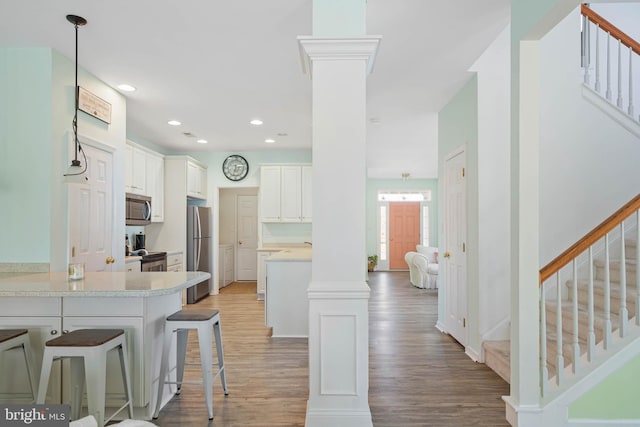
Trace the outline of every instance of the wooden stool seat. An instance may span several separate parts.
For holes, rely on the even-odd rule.
[[[219,314],[219,310],[201,309],[194,309],[190,310],[181,310],[167,317],[166,321],[206,321],[210,320],[215,316]]]
[[[158,417],[163,395],[165,384],[177,384],[176,394],[180,394],[182,384],[203,384],[205,399],[209,420],[213,419],[213,383],[216,377],[220,376],[223,388],[224,394],[228,395],[226,380],[219,311],[211,309],[185,309],[174,313],[167,317],[165,323],[164,339],[159,380],[157,401],[153,417],[154,419]],[[202,375],[202,382],[183,382],[185,365],[195,365],[199,363],[186,363],[186,353],[189,329],[196,329],[198,334],[198,341],[200,353],[200,363]],[[177,335],[177,356],[176,381],[167,381],[169,354],[174,331]],[[217,356],[217,373],[213,374],[213,351],[212,332],[215,336]]]
[[[18,348],[21,348],[23,354],[33,401],[35,401],[37,393],[34,367],[33,362],[33,357],[31,352],[29,335],[27,329],[0,329],[0,359],[4,352]],[[6,376],[1,374],[0,374],[0,378]]]
[[[54,359],[70,358],[72,388],[71,419],[79,419],[80,413],[86,378],[88,413],[96,418],[99,427],[102,427],[126,407],[128,411],[129,418],[133,418],[133,407],[125,331],[121,329],[80,329],[62,335],[45,343],[41,374],[36,403],[44,405],[50,375]],[[118,350],[126,403],[113,414],[105,420],[107,353],[114,349]]]
[[[122,329],[82,329],[80,330],[76,330],[46,342],[45,346],[70,347],[93,347],[101,345],[125,333]]]
[[[4,342],[20,336],[28,333],[28,329],[9,329],[1,330],[0,328],[0,343],[4,343]]]

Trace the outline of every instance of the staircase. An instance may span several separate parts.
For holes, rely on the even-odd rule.
[[[640,264],[640,252],[637,247],[640,240],[640,194],[631,200],[581,239],[540,270],[539,324],[540,362],[539,369],[541,406],[566,415],[566,406],[590,389],[578,385],[588,379],[592,387],[603,367],[610,374],[621,367],[621,358],[613,356],[626,352],[624,357],[636,358],[640,351],[640,278],[636,267]],[[485,363],[502,377],[510,383],[510,341],[485,341],[483,345]]]
[[[606,314],[606,264],[604,259],[594,259],[593,264],[594,277],[593,286],[594,312],[593,333],[595,337],[595,345],[603,343],[607,329],[607,324],[611,323],[611,334],[619,333],[621,298],[621,260],[609,260],[609,323]],[[562,319],[562,356],[565,368],[570,368],[573,363],[574,350],[573,327],[574,312],[573,279],[565,281],[562,292],[565,296],[560,304]],[[558,304],[547,297],[545,312],[547,336],[546,340],[547,356],[546,360],[550,381],[554,381],[558,366],[557,315]],[[483,346],[486,364],[506,381],[510,383],[510,340],[484,341]],[[626,288],[625,303],[628,319],[632,319],[636,312],[637,294],[636,277],[637,241],[633,239],[625,239]],[[589,280],[579,279],[577,283],[578,342],[580,356],[586,355],[589,347]]]

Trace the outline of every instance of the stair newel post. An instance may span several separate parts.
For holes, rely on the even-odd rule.
[[[596,342],[594,323],[594,270],[593,249],[593,245],[588,248],[588,276],[588,320],[589,324],[588,347],[588,358],[589,362],[593,362],[595,359],[595,340]]]
[[[560,281],[560,274],[558,271],[556,274],[556,318],[557,350],[556,348],[557,356],[557,364],[556,381],[557,385],[562,385],[564,378],[564,369],[563,344],[562,312],[562,289]]]
[[[635,115],[634,114],[633,95],[633,69],[632,65],[633,61],[633,50],[630,46],[629,49],[629,85],[628,83],[629,89],[629,95],[628,114],[631,116]]]
[[[621,61],[622,53],[622,45],[620,40],[618,40],[618,62],[617,66],[618,70],[617,82],[618,86],[618,95],[616,104],[619,108],[623,108],[622,85],[622,65]]]
[[[580,357],[579,334],[578,309],[578,290],[577,285],[578,281],[577,274],[577,265],[575,257],[572,262],[573,272],[572,288],[573,302],[572,306],[573,310],[573,335],[572,340],[573,346],[573,365],[572,372],[575,374],[580,370],[578,365]]]
[[[600,28],[599,24],[596,24],[596,46],[595,53],[596,57],[595,76],[595,89],[597,93],[600,93],[601,88],[600,77],[600,50],[599,46]]]
[[[626,304],[627,287],[626,270],[626,262],[625,239],[625,232],[624,221],[620,222],[621,244],[620,281],[620,337],[626,337],[628,330],[628,310]]]
[[[547,337],[546,312],[545,289],[543,282],[540,287],[540,344],[540,384],[541,396],[545,396],[547,389],[549,375],[547,363]]]
[[[609,235],[608,232],[605,236],[605,259],[604,272],[605,276],[604,309],[605,322],[604,329],[604,348],[608,350],[611,345],[611,331],[612,329],[610,311],[610,266],[609,243]]]
[[[607,54],[606,63],[607,61],[606,68],[606,77],[607,81],[606,86],[607,84],[606,93],[606,99],[610,102],[612,98],[611,85],[611,72],[610,67],[611,69],[610,50],[610,38],[611,40],[610,32],[607,32]]]
[[[635,249],[636,257],[635,256],[636,264],[636,288],[635,311],[635,323],[640,326],[640,272],[638,269],[640,266],[640,252],[639,248],[640,240],[640,211],[636,211],[636,245]]]

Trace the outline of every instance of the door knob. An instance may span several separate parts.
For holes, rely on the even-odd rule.
[[[112,257],[107,257],[105,261],[107,265],[108,264],[112,264],[115,263],[115,259]]]
[[[450,252],[446,251],[448,252],[445,252],[443,256],[446,258],[449,258],[450,256]]]

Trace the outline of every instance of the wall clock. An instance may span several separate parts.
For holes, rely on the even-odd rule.
[[[246,159],[239,155],[229,155],[224,161],[222,167],[223,172],[226,178],[232,181],[239,181],[243,179],[247,176],[249,169],[249,165]]]

